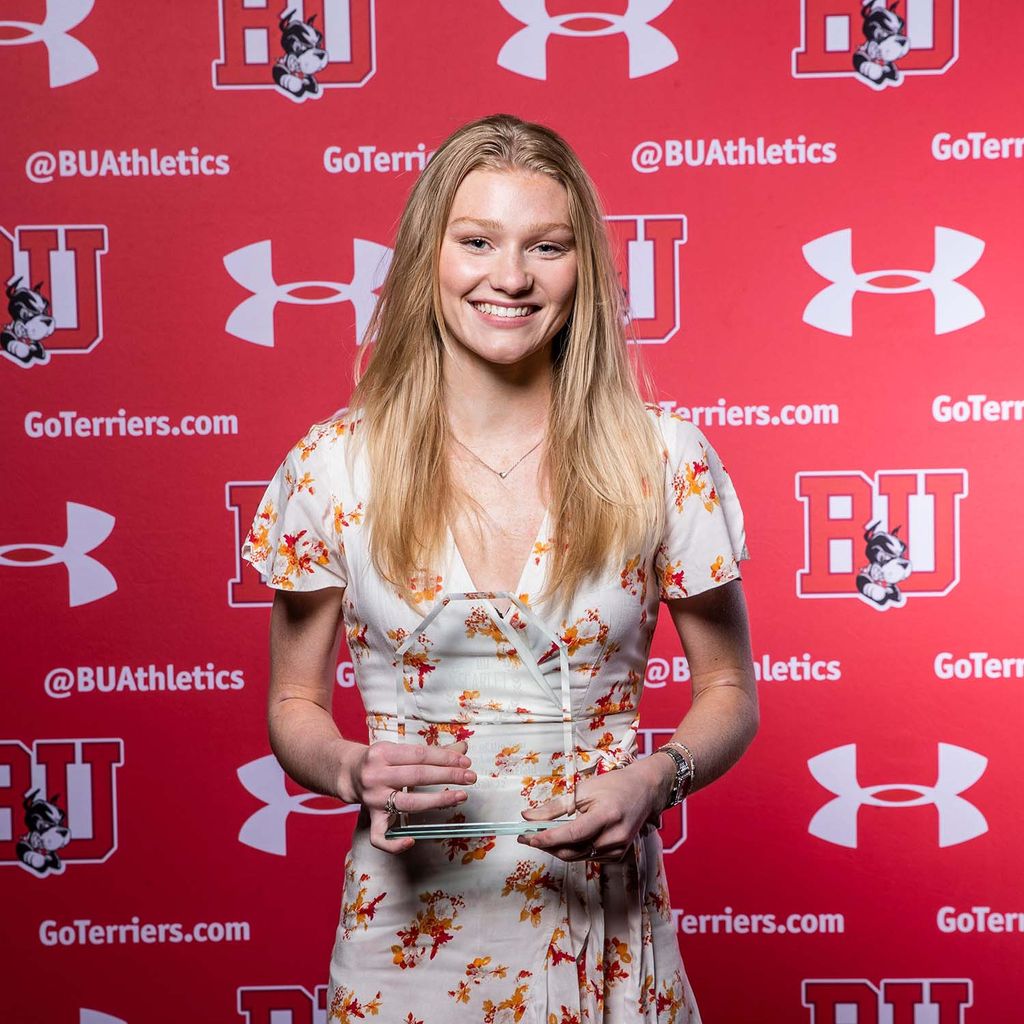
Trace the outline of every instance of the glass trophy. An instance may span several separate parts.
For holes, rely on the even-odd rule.
[[[401,643],[396,652],[396,713],[400,742],[443,746],[465,739],[477,781],[470,785],[426,785],[404,790],[419,793],[459,788],[468,793],[464,802],[440,809],[396,813],[385,837],[445,838],[524,834],[562,824],[575,818],[576,759],[567,645],[527,605],[508,591],[447,593]],[[520,812],[557,796],[570,797],[570,812],[554,821],[529,821]],[[504,618],[490,602],[496,599],[511,602]]]

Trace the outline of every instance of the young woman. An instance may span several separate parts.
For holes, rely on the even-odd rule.
[[[363,805],[347,858],[342,907],[330,970],[329,1019],[347,1023],[371,1014],[396,1024],[581,1024],[700,1020],[678,950],[657,827],[663,809],[717,778],[739,758],[757,731],[758,710],[739,561],[748,557],[741,506],[722,462],[698,427],[641,398],[625,337],[626,311],[594,185],[565,141],[543,126],[498,114],[461,127],[439,148],[414,186],[401,219],[391,265],[355,366],[355,390],[344,413],[313,426],[288,454],[265,494],[242,552],[277,591],[271,617],[270,739],[288,775],[310,790]],[[534,750],[535,719],[510,706],[509,748],[473,758],[473,730],[434,729],[399,728],[396,711],[397,649],[445,594],[479,591],[513,593],[565,643],[568,652],[578,776],[570,786],[558,752]],[[515,776],[515,796],[526,820],[574,819],[526,835],[420,840],[384,836],[397,811],[457,810],[478,777],[498,778],[517,760],[531,759],[531,774]],[[671,741],[649,757],[635,760],[638,711],[651,639],[663,600],[689,657],[693,700]],[[342,627],[367,716],[368,744],[341,736],[330,711]],[[489,694],[444,694],[453,677],[437,672],[407,686],[415,702],[439,696],[487,703]],[[462,629],[453,648],[473,659],[496,658],[496,631]],[[507,623],[526,630],[511,602],[493,602]]]

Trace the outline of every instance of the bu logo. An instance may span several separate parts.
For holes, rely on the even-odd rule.
[[[879,989],[864,979],[837,980],[811,979],[802,982],[802,1005],[810,1010],[809,1024],[838,1024],[842,1021],[854,1021],[858,1024],[910,1024],[927,1021],[931,1024],[966,1024],[966,1010],[973,1005],[973,985],[971,979],[884,979]],[[849,1006],[855,1007],[855,1017],[849,1014]]]
[[[933,804],[938,812],[938,846],[946,847],[970,841],[988,831],[987,821],[976,806],[959,795],[977,782],[984,773],[988,762],[986,757],[962,747],[941,743],[937,745],[938,775],[933,787],[903,782],[864,787],[857,782],[856,743],[831,749],[810,759],[807,767],[822,787],[837,795],[815,813],[807,829],[812,835],[840,846],[856,848],[858,844],[857,818],[859,808],[864,805],[892,809],[915,807]],[[879,798],[878,794],[889,791],[917,792],[918,796],[900,800]]]
[[[9,37],[0,34],[0,46],[9,46],[42,43],[47,52],[50,88],[71,84],[98,72],[98,64],[91,50],[70,34],[91,12],[94,0],[47,0],[42,24],[10,20],[0,22],[0,29],[23,30],[25,35]]]
[[[638,78],[664,69],[678,60],[678,52],[667,35],[648,24],[671,6],[673,0],[629,0],[623,14],[587,11],[553,15],[547,11],[546,0],[499,0],[505,10],[524,25],[503,44],[497,59],[498,65],[522,76],[543,80],[547,78],[547,43],[551,35],[590,37],[624,34],[626,38],[629,52],[629,78]],[[587,29],[572,28],[572,22],[598,20],[604,22],[604,27]]]
[[[804,503],[804,566],[796,572],[796,594],[803,598],[858,598],[880,612],[905,605],[907,597],[944,597],[959,581],[959,505],[968,492],[968,477],[965,469],[913,469],[878,471],[873,478],[856,471],[796,473],[796,498]],[[890,529],[881,524],[897,524]]]
[[[617,245],[618,263],[625,282],[634,337],[637,342],[661,344],[673,337],[680,330],[680,272],[681,250],[687,239],[687,222],[684,215],[636,215],[610,216],[606,218]]]
[[[687,838],[687,826],[686,801],[666,810],[662,815],[660,831],[664,854],[670,854],[680,848]],[[642,728],[637,731],[638,748],[637,757],[648,756],[673,735],[676,730],[669,728]]]
[[[354,274],[351,281],[344,283],[318,280],[300,281],[278,284],[273,275],[271,241],[264,240],[233,251],[224,257],[224,264],[230,276],[252,294],[231,312],[225,328],[229,334],[257,345],[274,347],[274,309],[279,302],[303,305],[320,305],[349,302],[354,306],[357,338],[362,337],[376,302],[375,288],[379,287],[390,263],[391,251],[388,247],[360,239],[353,239]],[[326,297],[304,298],[296,293],[309,288],[320,288],[334,291]]]
[[[282,856],[287,855],[287,838],[286,823],[289,813],[328,815],[358,812],[360,804],[338,805],[336,801],[331,801],[329,806],[311,806],[311,804],[330,799],[310,792],[294,794],[288,792],[284,772],[273,755],[268,755],[241,766],[237,771],[238,778],[246,790],[265,805],[248,817],[241,827],[238,838],[241,843],[266,853]]]
[[[804,245],[802,251],[807,262],[815,272],[832,283],[813,296],[803,312],[803,321],[824,331],[849,337],[853,334],[853,299],[857,292],[894,295],[928,290],[934,297],[934,332],[938,335],[961,329],[982,319],[986,311],[975,294],[956,280],[978,262],[985,247],[983,240],[957,230],[936,226],[934,230],[934,262],[931,270],[881,269],[858,273],[852,265],[852,230],[844,229],[819,237]],[[910,277],[915,283],[899,286],[878,286],[872,279],[889,276]]]
[[[903,75],[932,75],[944,73],[958,58],[959,0],[909,0],[898,5],[877,0],[801,0],[801,43],[792,52],[792,75],[799,78],[854,78],[876,89],[903,84]]]
[[[35,877],[64,873],[66,863],[100,863],[106,861],[117,847],[116,769],[124,762],[122,739],[37,740],[31,749],[16,740],[0,741],[0,865],[17,864]]]
[[[109,536],[115,524],[115,518],[106,512],[73,502],[66,502],[67,533],[65,543],[58,545],[30,541],[0,545],[0,565],[15,568],[38,568],[62,563],[67,570],[69,606],[76,607],[105,597],[117,590],[117,583],[113,575],[104,565],[89,554]],[[31,560],[6,557],[16,551],[41,551],[49,554]]]
[[[372,77],[376,69],[374,0],[299,0],[273,5],[265,1],[257,4],[248,0],[219,0],[220,57],[212,63],[213,88],[220,90],[241,89],[272,90],[300,102],[308,95],[320,97],[320,89],[360,87]],[[280,81],[284,73],[290,76],[287,81]]]
[[[237,991],[237,1012],[247,1024],[274,1024],[278,1021],[286,1020],[291,1024],[326,1024],[327,985],[318,985],[312,993],[300,986],[254,987],[240,987]]]
[[[107,252],[107,228],[103,226],[77,226],[18,226],[13,235],[0,226],[0,283],[7,282],[6,316],[1,320],[3,341],[0,351],[8,360],[24,368],[47,364],[51,355],[82,354],[92,351],[102,339],[102,319],[99,257]],[[34,308],[17,307],[18,292],[26,287],[32,288]],[[35,317],[40,327],[45,316],[45,329],[25,331],[26,314],[37,311],[42,315]],[[10,341],[33,342],[31,355]]]

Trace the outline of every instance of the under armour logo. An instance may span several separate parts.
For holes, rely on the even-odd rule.
[[[46,10],[42,24],[14,20],[0,22],[0,29],[20,29],[26,31],[25,36],[5,37],[0,33],[0,46],[22,45],[40,42],[46,47],[49,65],[49,83],[52,88],[70,84],[98,72],[98,64],[94,55],[84,44],[69,35],[70,30],[78,26],[91,12],[95,0],[47,0]]]
[[[620,15],[604,12],[575,12],[554,16],[547,11],[546,0],[499,0],[505,10],[526,26],[510,37],[502,47],[497,59],[499,66],[526,77],[544,80],[547,76],[547,41],[551,35],[586,37],[625,34],[629,51],[629,78],[638,78],[661,70],[679,60],[677,50],[669,38],[649,23],[671,6],[672,0],[630,0],[624,13]],[[583,19],[603,21],[606,27],[583,30],[570,27],[571,22]]]
[[[834,844],[851,848],[857,848],[857,812],[862,805],[887,808],[905,808],[934,804],[938,812],[938,846],[947,847],[977,838],[988,830],[988,823],[977,807],[959,795],[977,782],[985,771],[988,762],[986,757],[962,747],[938,743],[938,776],[933,787],[907,783],[892,783],[862,788],[857,781],[856,744],[849,744],[829,750],[810,759],[808,765],[811,774],[823,787],[837,795],[814,814],[808,829],[812,835]],[[918,796],[905,799],[880,799],[876,794],[899,790],[917,792]]]
[[[857,291],[891,295],[929,290],[933,294],[935,310],[935,334],[943,334],[957,330],[981,320],[985,315],[985,309],[975,293],[955,280],[975,266],[986,246],[982,240],[960,231],[937,226],[934,230],[934,263],[929,271],[906,269],[881,269],[860,273],[854,270],[852,260],[852,233],[850,229],[842,229],[817,238],[801,247],[806,261],[818,274],[833,283],[814,295],[804,310],[803,320],[810,325],[834,334],[852,337],[853,297]],[[883,286],[872,284],[874,278],[896,276],[914,279],[914,284]]]
[[[30,567],[36,568],[63,563],[67,569],[69,604],[74,607],[106,597],[118,588],[113,573],[88,553],[104,542],[113,529],[115,518],[107,513],[88,506],[68,501],[66,505],[67,536],[64,544],[59,546],[36,542],[23,542],[0,546],[0,565],[19,568]],[[32,559],[5,557],[15,551],[48,552],[45,556]]]
[[[81,1008],[80,1013],[79,1024],[127,1024],[123,1019],[108,1014],[104,1012],[91,1009]]]
[[[357,337],[361,339],[376,303],[375,288],[379,287],[390,264],[392,250],[388,247],[360,239],[353,239],[354,274],[351,281],[346,283],[327,281],[302,281],[277,284],[272,271],[272,244],[270,240],[261,241],[234,251],[225,256],[223,262],[229,274],[234,280],[252,293],[251,297],[242,301],[231,313],[226,324],[226,332],[254,344],[270,347],[274,346],[274,310],[278,302],[306,305],[322,305],[348,301],[355,309]],[[313,287],[334,290],[334,294],[316,298],[299,297],[295,292]]]
[[[359,803],[324,808],[308,806],[309,801],[326,799],[320,795],[309,792],[294,794],[287,792],[284,772],[274,755],[267,755],[244,765],[237,770],[238,777],[245,789],[265,805],[251,815],[242,825],[238,838],[241,843],[266,853],[282,856],[287,855],[287,841],[286,822],[291,812],[322,815],[344,814],[359,811]]]

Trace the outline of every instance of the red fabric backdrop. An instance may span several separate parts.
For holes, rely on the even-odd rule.
[[[1022,204],[1021,4],[903,0],[903,33],[879,12],[869,78],[853,64],[865,39],[858,0],[709,4],[688,1],[306,2],[330,62],[310,80],[294,73],[275,84],[280,9],[235,1],[127,6],[88,0],[9,0],[0,19],[0,76],[6,96],[0,266],[11,291],[3,338],[4,515],[0,567],[5,592],[0,827],[6,942],[0,1018],[17,1022],[319,1022],[352,813],[285,782],[268,749],[264,716],[269,592],[237,554],[257,500],[282,455],[310,423],[347,404],[355,346],[399,212],[424,156],[461,122],[505,110],[563,131],[597,181],[619,242],[622,271],[662,401],[700,424],[725,459],[745,509],[752,560],[743,564],[764,715],[759,738],[738,767],[665,823],[670,883],[682,950],[706,1021],[928,1024],[1011,1021],[1019,1017],[1024,930],[1019,782],[1024,657],[1019,620],[1022,372],[1019,348]],[[665,612],[655,640],[643,707],[647,742],[675,724],[686,704],[686,661]],[[360,736],[359,698],[343,651],[335,703],[341,727]]]

